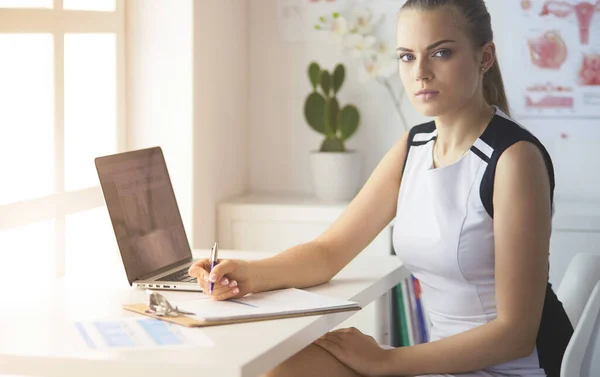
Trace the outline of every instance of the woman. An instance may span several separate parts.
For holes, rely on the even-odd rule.
[[[340,217],[327,231],[312,242],[294,247],[272,258],[254,262],[226,260],[214,269],[215,278],[223,283],[214,293],[216,299],[239,297],[247,293],[286,287],[307,287],[327,282],[368,244],[395,217],[394,248],[406,266],[421,282],[423,298],[432,322],[431,341],[425,344],[394,349],[379,346],[374,340],[355,329],[337,330],[327,334],[270,372],[268,376],[470,376],[541,376],[558,377],[563,353],[573,331],[565,312],[548,282],[548,261],[554,186],[553,168],[548,152],[534,136],[510,119],[500,71],[495,55],[490,17],[483,0],[408,0],[399,12],[397,32],[399,71],[406,92],[417,110],[435,121],[415,126],[396,143],[382,160],[360,192]],[[202,261],[190,268],[191,275],[207,279],[207,261]]]

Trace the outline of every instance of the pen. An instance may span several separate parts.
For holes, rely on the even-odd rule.
[[[210,265],[211,263],[209,274],[210,274],[215,266],[216,266],[218,257],[218,247],[216,242],[215,242],[211,250]],[[209,294],[212,294],[214,286],[214,282],[210,282],[209,285]]]

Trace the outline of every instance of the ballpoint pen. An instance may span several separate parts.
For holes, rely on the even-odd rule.
[[[215,242],[211,250],[210,265],[211,263],[209,274],[210,274],[216,265],[217,264],[218,254],[218,246],[216,242]],[[209,294],[212,294],[214,286],[214,282],[210,282],[209,285]]]

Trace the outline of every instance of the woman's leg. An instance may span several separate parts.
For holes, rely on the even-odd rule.
[[[311,344],[293,356],[288,359],[262,377],[294,377],[298,376],[304,377],[308,376],[315,377],[362,377],[362,376],[346,366],[324,349],[314,344]]]

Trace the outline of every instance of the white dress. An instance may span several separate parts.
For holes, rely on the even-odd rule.
[[[538,146],[544,156],[551,181],[551,190],[554,191],[554,174],[550,157],[541,143],[529,132],[512,120],[496,107],[496,113],[481,136],[461,159],[452,165],[433,169],[432,147],[438,134],[433,121],[413,127],[408,140],[409,148],[402,179],[393,236],[394,249],[407,268],[420,280],[423,301],[432,325],[430,342],[460,333],[487,323],[496,318],[495,282],[494,273],[493,189],[496,164],[502,152],[518,141],[526,140]],[[573,330],[562,306],[548,282],[542,318],[535,350],[527,357],[470,373],[451,375],[464,377],[539,376],[558,377],[563,354]],[[446,374],[430,376],[452,376]]]

